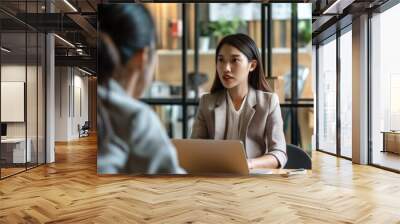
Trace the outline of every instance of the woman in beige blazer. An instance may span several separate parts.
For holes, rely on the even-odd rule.
[[[272,92],[266,81],[261,61],[261,56],[255,43],[251,38],[244,34],[235,34],[224,37],[216,48],[216,74],[210,94],[206,94],[201,97],[195,121],[192,128],[191,138],[212,139],[237,139],[243,141],[246,151],[248,165],[250,169],[257,168],[283,168],[287,162],[286,145],[283,129],[283,124],[279,102],[277,95]]]

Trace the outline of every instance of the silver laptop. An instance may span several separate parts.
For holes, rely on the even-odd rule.
[[[248,175],[249,173],[244,147],[242,142],[238,140],[217,140],[195,139],[171,139],[176,148],[180,165],[190,174],[205,174],[210,175],[221,174],[244,175]]]

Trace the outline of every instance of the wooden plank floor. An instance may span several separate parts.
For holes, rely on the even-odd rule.
[[[40,167],[0,181],[0,223],[173,223],[381,223],[400,223],[400,175],[368,166],[352,165],[350,161],[340,159],[321,153],[313,153],[313,174],[287,177],[276,175],[237,178],[217,177],[210,178],[202,177],[157,177],[128,177],[124,176],[100,177],[96,175],[96,138],[90,137],[67,144],[56,144],[56,163]]]
[[[398,170],[400,170],[400,154],[397,154],[389,152],[381,152],[377,150],[375,152],[374,150],[373,160],[374,164],[375,164],[387,167]]]
[[[19,172],[27,170],[25,168],[25,167],[23,168],[0,168],[1,170],[1,176],[2,178],[5,177],[12,175]]]

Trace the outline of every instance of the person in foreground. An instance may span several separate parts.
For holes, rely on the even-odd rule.
[[[97,114],[98,112],[98,152],[97,169],[99,174],[181,174],[185,171],[179,166],[175,149],[171,143],[155,113],[145,104],[137,100],[141,95],[152,79],[155,61],[155,43],[156,37],[154,25],[149,12],[140,4],[108,4],[99,6],[99,64]]]
[[[283,168],[287,162],[286,145],[283,129],[283,124],[278,96],[272,92],[266,80],[261,61],[261,57],[255,42],[248,36],[244,34],[235,34],[224,37],[216,48],[216,72],[215,79],[211,88],[211,93],[203,95],[200,100],[199,107],[192,129],[191,138],[210,139],[220,139],[241,140],[244,144],[246,151],[248,165],[250,169],[259,168]]]

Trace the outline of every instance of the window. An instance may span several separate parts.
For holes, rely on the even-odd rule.
[[[372,164],[379,165],[393,169],[400,170],[400,155],[395,153],[400,146],[400,133],[396,132],[400,130],[400,106],[398,98],[400,94],[400,65],[398,59],[400,33],[393,29],[400,20],[400,6],[399,4],[379,14],[374,15],[371,20],[372,26],[372,51],[371,98],[371,119],[372,123],[371,127],[372,141]],[[384,140],[384,131],[386,135]]]
[[[318,101],[318,109],[319,107],[318,115],[319,119],[318,126],[318,146],[320,150],[326,151],[332,153],[336,153],[336,40],[336,36],[334,36],[326,43],[321,44],[318,49],[318,70],[319,78],[317,90],[319,94]]]
[[[341,156],[352,158],[352,94],[352,34],[351,29],[349,31],[340,36],[340,42],[340,117],[341,125],[340,123],[341,131]]]

